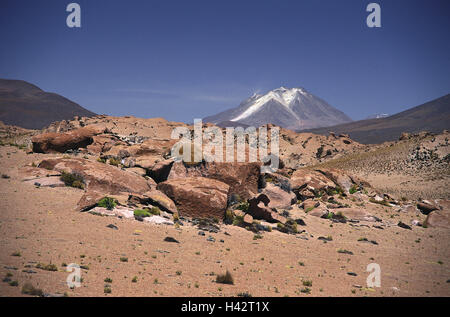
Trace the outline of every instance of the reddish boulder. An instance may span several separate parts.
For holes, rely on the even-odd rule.
[[[188,164],[181,162],[175,162],[173,165],[168,178],[169,180],[187,177],[204,177],[218,180],[227,184],[230,186],[230,194],[237,194],[242,199],[247,199],[258,193],[258,182],[260,174],[260,163],[219,163],[213,162],[211,163],[205,162],[194,165]]]
[[[270,200],[268,196],[264,194],[259,194],[259,195],[248,200],[249,205],[248,212],[253,218],[258,219],[262,219],[272,223],[277,222],[285,223],[287,219],[280,215],[272,208],[268,207]]]
[[[103,129],[98,127],[92,126],[94,127],[85,127],[77,129],[62,133],[53,133],[51,132],[33,136],[32,138],[33,152],[40,153],[54,153],[58,152],[63,153],[68,150],[71,150],[80,148],[84,148],[93,143],[93,138],[94,136],[103,132]]]
[[[308,197],[314,197],[314,193],[318,193],[325,190],[325,191],[329,188],[334,188],[335,184],[323,174],[317,171],[313,171],[304,169],[299,169],[294,172],[291,177],[291,185],[292,189],[297,195],[297,197],[301,198],[305,195]],[[307,188],[307,192],[302,191]],[[309,191],[312,194],[308,194]]]
[[[262,190],[262,194],[267,195],[270,200],[268,207],[271,208],[275,208],[286,209],[296,202],[296,195],[292,192],[288,192],[275,185],[269,182],[266,187]]]
[[[222,220],[227,207],[228,195],[230,187],[226,184],[218,180],[201,177],[185,177],[187,178],[175,179],[170,179],[157,185],[157,189],[161,191],[174,201],[180,213],[187,216],[204,218],[209,217],[216,217]]]
[[[450,211],[448,210],[435,210],[431,212],[430,212],[427,217],[423,225],[427,227],[434,227],[450,229]]]

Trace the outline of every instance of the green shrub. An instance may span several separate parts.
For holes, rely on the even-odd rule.
[[[64,183],[67,187],[68,186],[76,188],[84,189],[84,181],[81,175],[74,173],[68,173],[63,171],[60,178]]]
[[[116,206],[117,205],[114,199],[106,196],[107,197],[102,198],[97,204],[97,206],[105,208],[109,210],[113,210]]]
[[[312,285],[312,281],[310,280],[303,280],[302,282],[303,286],[306,286],[311,287]]]
[[[109,164],[115,166],[119,166],[120,162],[120,161],[114,158],[110,158],[109,160]]]
[[[97,160],[98,162],[103,163],[105,164],[106,162],[106,158],[101,158],[100,156]]]
[[[148,209],[135,209],[134,212],[134,216],[141,217],[148,217],[152,216],[152,215]]]
[[[112,279],[108,277],[104,279],[104,282],[107,283],[112,283]]]
[[[356,184],[355,184],[349,189],[349,193],[352,194],[356,193],[358,189]]]
[[[235,208],[243,211],[246,213],[248,212],[249,207],[249,203],[246,201],[242,202]]]

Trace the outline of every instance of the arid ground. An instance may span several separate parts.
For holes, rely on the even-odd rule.
[[[440,199],[445,208],[449,196],[448,165],[437,167],[440,177],[426,179],[421,175],[430,174],[426,168],[410,172],[408,165],[401,169],[397,165],[382,172],[370,170],[376,165],[367,163],[368,157],[358,158],[362,165],[369,164],[370,168],[358,170],[357,163],[348,163],[354,154],[345,153],[329,161],[320,160],[306,166],[323,168],[323,165],[344,170],[350,170],[382,193],[388,190],[399,204],[376,203],[363,193],[336,195],[325,204],[320,197],[308,198],[314,203],[320,201],[320,207],[307,208],[300,200],[289,208],[290,215],[304,222],[293,235],[275,229],[257,234],[241,226],[219,222],[217,233],[199,229],[196,224],[188,220],[182,221],[182,225],[158,224],[79,211],[79,202],[87,190],[73,187],[45,187],[24,181],[19,171],[25,166],[32,166],[45,159],[63,157],[61,153],[31,153],[29,149],[8,145],[0,146],[0,200],[0,277],[0,296],[23,296],[22,287],[28,282],[48,296],[234,296],[246,294],[260,296],[450,296],[450,229],[443,226],[423,226],[428,216],[415,207],[419,199]],[[330,217],[318,217],[313,211],[326,206],[328,210],[344,210],[358,207],[370,213],[370,217],[360,217],[358,221],[331,221]],[[81,264],[81,287],[69,288],[66,281],[69,274],[65,267],[72,263]],[[370,263],[378,263],[381,269],[381,287],[368,287],[366,280],[370,273],[365,270]],[[235,284],[216,283],[216,275],[231,272]],[[166,236],[174,238],[179,242],[165,242]],[[48,264],[55,264],[56,270],[46,270]],[[407,224],[409,228],[400,227],[399,223]],[[333,209],[329,201],[339,205]],[[422,225],[412,225],[415,219]]]

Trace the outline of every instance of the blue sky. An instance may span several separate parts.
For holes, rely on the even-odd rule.
[[[66,27],[66,5],[72,1],[54,0],[29,1],[25,0],[1,0],[0,5],[0,78],[21,79],[28,81],[47,91],[56,92],[95,112],[116,115],[133,115],[141,117],[164,117],[171,120],[188,122],[235,106],[254,92],[264,92],[281,86],[305,88],[355,119],[360,119],[375,113],[395,113],[450,93],[450,0],[415,1],[411,0],[375,1],[381,5],[381,28],[368,28],[365,23],[368,13],[364,10],[370,1],[353,0],[255,1],[251,0],[165,1],[137,0],[80,0],[82,25],[79,30]]]

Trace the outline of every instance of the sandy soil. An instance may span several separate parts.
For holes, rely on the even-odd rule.
[[[332,224],[327,220],[305,215],[306,233],[299,235],[287,235],[276,231],[264,234],[261,240],[253,240],[254,234],[239,227],[222,225],[218,234],[198,235],[198,229],[188,224],[178,229],[173,226],[147,224],[135,221],[76,212],[72,211],[82,194],[82,190],[71,188],[37,188],[18,179],[16,167],[38,160],[42,155],[28,154],[14,147],[2,146],[0,150],[1,160],[0,173],[9,175],[10,179],[0,178],[0,244],[0,275],[2,279],[10,272],[12,281],[18,281],[18,286],[11,286],[6,282],[0,282],[0,296],[21,296],[21,287],[28,281],[45,292],[73,296],[235,296],[243,291],[255,296],[450,296],[450,263],[449,230],[413,227],[413,230],[405,230],[394,225],[383,230],[374,228],[372,223],[352,225],[348,224]],[[66,283],[67,275],[62,263],[87,265],[89,269],[82,269],[82,286],[71,290]],[[410,224],[412,219],[424,220],[424,215],[392,212],[380,206],[376,215],[395,224],[400,220]],[[381,287],[372,289],[366,287],[367,265],[373,262],[381,266]],[[221,274],[230,271],[234,278],[234,285],[216,284],[214,274]],[[54,263],[59,271],[46,271],[34,267],[38,263]],[[311,294],[300,293],[305,280],[312,281]],[[162,241],[167,235],[176,238],[181,243],[173,243]],[[356,241],[362,237],[377,241],[378,245]],[[332,236],[333,240],[326,243],[316,238],[320,236]],[[111,294],[104,294],[105,284],[111,284]],[[338,249],[351,250],[353,255],[337,253]],[[118,230],[108,228],[109,223],[116,225]],[[215,238],[215,242],[206,241],[209,235]],[[129,262],[121,262],[120,257],[127,257]],[[112,283],[104,283],[105,278],[112,278]],[[347,272],[354,272],[358,276],[351,276]],[[131,280],[136,276],[137,282]]]

